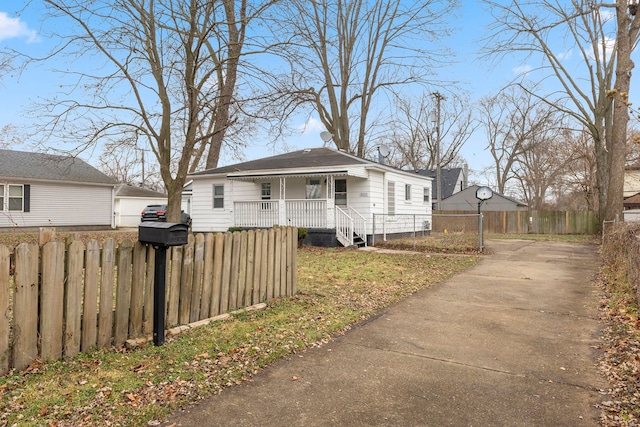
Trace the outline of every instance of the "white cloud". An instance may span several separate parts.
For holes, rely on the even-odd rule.
[[[573,51],[574,50],[570,49],[568,51],[557,54],[557,58],[562,61],[562,60],[569,59],[571,58]]]
[[[297,127],[299,131],[303,134],[307,134],[312,133],[321,132],[326,130],[324,126],[320,121],[321,120],[311,117],[306,122],[302,124]]]
[[[525,75],[532,71],[532,67],[527,64],[525,64],[520,66],[512,68],[513,73],[519,76],[521,75]]]
[[[0,12],[0,41],[12,38],[26,38],[28,42],[34,42],[38,41],[37,33],[33,30],[29,29],[26,23],[17,18],[11,18],[4,12]]]

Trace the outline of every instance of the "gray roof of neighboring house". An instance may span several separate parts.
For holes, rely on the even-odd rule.
[[[462,168],[441,168],[441,184],[443,199],[449,197],[454,194],[455,186],[463,170]],[[436,179],[436,170],[418,170],[413,172],[423,176],[429,177],[434,179],[432,184],[433,188],[432,192],[433,194],[433,199],[438,199],[435,177]]]
[[[338,151],[327,148],[311,148],[292,152],[236,164],[203,171],[190,174],[190,176],[221,174],[259,170],[275,170],[338,166],[375,164],[373,162],[352,156],[343,152]]]
[[[159,192],[144,188],[140,187],[133,186],[128,184],[121,184],[116,190],[115,197],[138,197],[161,198],[166,198],[167,196],[165,193]]]
[[[7,150],[0,150],[0,178],[17,178],[37,180],[47,180],[71,182],[115,185],[116,181],[82,160],[75,157]]]

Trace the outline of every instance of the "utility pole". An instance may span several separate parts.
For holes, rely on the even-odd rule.
[[[440,202],[442,198],[441,179],[441,169],[440,138],[440,133],[441,111],[441,101],[444,100],[443,95],[438,92],[432,94],[436,100],[436,190],[437,194],[436,203],[436,210],[440,210]]]

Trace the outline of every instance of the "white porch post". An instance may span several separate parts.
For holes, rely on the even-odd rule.
[[[327,228],[331,229],[336,227],[335,208],[335,197],[334,186],[335,184],[333,175],[329,175],[327,178]]]
[[[279,225],[284,226],[288,225],[287,221],[286,202],[286,178],[280,176],[279,202],[279,210],[278,208],[279,215],[278,222],[279,220]]]

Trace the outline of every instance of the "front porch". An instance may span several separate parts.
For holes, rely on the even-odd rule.
[[[234,202],[233,218],[235,227],[252,228],[269,228],[275,225],[301,227],[309,229],[326,229],[335,230],[336,238],[343,246],[366,245],[366,238],[367,232],[366,219],[354,209],[347,206],[335,206],[335,199],[293,199],[285,200],[238,201]]]

